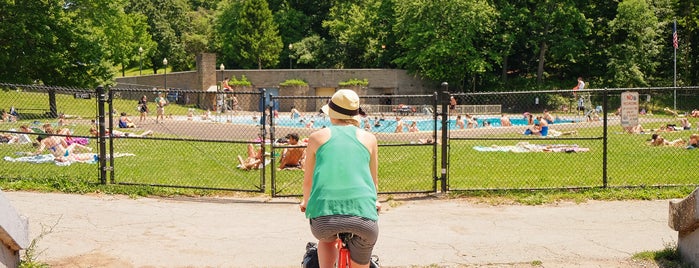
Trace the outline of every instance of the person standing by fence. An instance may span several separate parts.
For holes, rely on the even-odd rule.
[[[156,123],[160,123],[164,122],[164,118],[165,110],[164,112],[165,107],[168,103],[166,98],[163,95],[163,93],[159,93],[155,100],[155,102],[157,109],[156,119]]]
[[[332,267],[338,254],[335,244],[338,233],[350,233],[355,234],[348,246],[350,253],[352,267],[369,267],[372,251],[378,237],[378,211],[381,205],[378,201],[378,148],[376,136],[360,128],[359,115],[364,115],[359,106],[359,98],[353,90],[342,89],[336,92],[329,103],[321,108],[330,118],[332,125],[311,134],[308,142],[303,185],[303,198],[300,209],[310,221],[312,234],[318,239],[318,255],[320,267]]]
[[[582,78],[583,77],[578,77],[576,86],[572,88],[574,89],[573,90],[574,98],[577,98],[576,91],[579,90],[583,90],[585,86],[585,84]]]
[[[139,101],[138,102],[138,110],[140,113],[140,121],[141,123],[147,120],[148,110],[147,104],[148,100],[146,95],[143,95]]]

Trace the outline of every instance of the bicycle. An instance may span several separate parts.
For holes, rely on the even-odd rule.
[[[349,242],[355,234],[349,233],[338,233],[336,241],[336,247],[338,247],[338,256],[335,268],[350,268],[351,266],[350,252],[347,246]],[[309,242],[306,247],[306,253],[304,256],[302,263],[302,267],[307,268],[312,268],[319,267],[318,261],[317,250],[317,244],[313,242]],[[370,268],[379,268],[378,261],[378,256],[372,255],[370,262]]]
[[[336,242],[339,249],[338,258],[336,268],[349,268],[351,263],[350,258],[350,253],[347,247],[349,240],[353,237],[353,233],[338,233],[338,238]]]
[[[350,268],[350,262],[351,264],[350,256],[350,252],[348,248],[347,249],[347,244],[354,235],[353,233],[338,233],[337,236],[337,246],[340,251],[338,255],[337,264],[337,268]],[[369,261],[369,268],[379,268],[379,263],[378,265],[379,259],[377,255],[371,255],[371,261]]]

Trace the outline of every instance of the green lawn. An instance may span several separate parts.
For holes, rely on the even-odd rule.
[[[58,114],[64,114],[70,117],[88,118],[92,119],[96,118],[97,113],[95,108],[97,107],[97,100],[93,94],[91,99],[86,99],[74,98],[74,93],[85,91],[58,91],[56,95],[56,108]],[[23,108],[31,108],[50,109],[49,96],[44,92],[33,92],[22,90],[2,90],[0,93],[0,108],[9,111],[11,106],[21,110]],[[113,108],[119,112],[125,112],[130,115],[137,115],[136,107],[137,101],[115,98],[113,101]],[[187,114],[187,109],[197,107],[177,105],[171,103],[168,107],[168,113],[177,114]],[[204,111],[199,109],[195,112],[199,114]],[[50,120],[47,118],[39,118],[39,120]],[[148,100],[153,101],[154,97]],[[94,91],[89,92],[94,93]]]
[[[568,153],[529,153],[477,152],[472,146],[513,145],[517,140],[451,140],[448,174],[450,190],[567,188],[572,187],[601,187],[603,183],[602,158],[603,160],[602,140],[584,140],[602,136],[602,127],[578,127],[580,140],[561,140],[543,139],[527,141],[538,144],[564,143],[589,148],[590,152]],[[114,144],[115,152],[136,154],[115,159],[115,183],[155,185],[169,185],[183,188],[165,192],[196,192],[181,189],[201,187],[255,191],[262,187],[261,171],[245,171],[237,169],[237,155],[245,152],[246,142],[201,142],[148,139],[117,139]],[[699,170],[695,169],[698,150],[670,147],[652,147],[647,145],[648,134],[642,135],[620,134],[618,125],[609,129],[607,174],[608,186],[695,185],[699,176]],[[68,189],[74,191],[89,191],[95,187],[103,187],[101,191],[117,191],[153,193],[161,190],[134,188],[139,190],[118,190],[110,186],[94,186],[98,178],[97,164],[73,164],[69,168],[51,164],[3,163],[0,172],[0,187],[15,189],[31,188],[44,189]],[[433,159],[431,146],[388,146],[396,144],[383,142],[380,148],[380,191],[388,192],[432,191],[434,186],[433,161],[440,163],[439,155]],[[48,104],[47,94],[12,90],[0,92],[0,107],[38,107]],[[95,100],[76,99],[70,94],[57,94],[58,111],[70,115],[85,118],[95,118]],[[281,195],[298,195],[301,189],[302,170],[276,171],[275,191]],[[0,146],[0,156],[17,157],[16,152],[34,151],[31,145],[5,145]],[[135,102],[131,100],[114,100],[114,106],[119,110],[132,111]],[[21,124],[32,124],[33,120],[0,124],[0,131],[16,128]],[[690,132],[662,133],[668,139],[687,138]],[[266,192],[272,191],[271,172],[269,166],[266,170],[265,188]],[[188,107],[172,104],[167,110],[184,115]],[[88,124],[79,124],[70,126],[77,133],[87,133]],[[487,135],[483,137],[516,138],[521,134]],[[55,122],[55,119],[43,118],[41,122]],[[91,139],[90,146],[96,149],[95,139]],[[154,136],[168,138],[164,133]],[[440,177],[439,166],[436,177]]]

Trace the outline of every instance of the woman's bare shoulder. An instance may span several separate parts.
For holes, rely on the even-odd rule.
[[[329,139],[331,133],[329,128],[324,128],[313,132],[310,134],[308,139],[310,144],[311,143],[315,143],[317,144],[322,143]]]
[[[373,133],[366,131],[362,129],[358,129],[357,136],[359,140],[366,144],[368,142],[369,144],[373,144],[377,143],[377,139],[375,135]]]

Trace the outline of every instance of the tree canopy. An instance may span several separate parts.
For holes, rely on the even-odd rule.
[[[579,75],[596,87],[672,86],[674,48],[672,44],[673,21],[677,21],[679,44],[676,52],[678,85],[696,85],[699,60],[699,6],[692,1],[666,0],[575,1],[571,0],[431,0],[340,0],[318,1],[280,0],[154,0],[16,1],[0,0],[0,78],[3,82],[32,83],[90,87],[111,82],[114,76],[125,74],[125,70],[141,64],[156,73],[162,71],[164,57],[174,71],[193,70],[196,53],[217,53],[219,62],[230,68],[250,69],[297,68],[400,68],[436,82],[447,81],[455,91],[481,91],[571,88]]]

